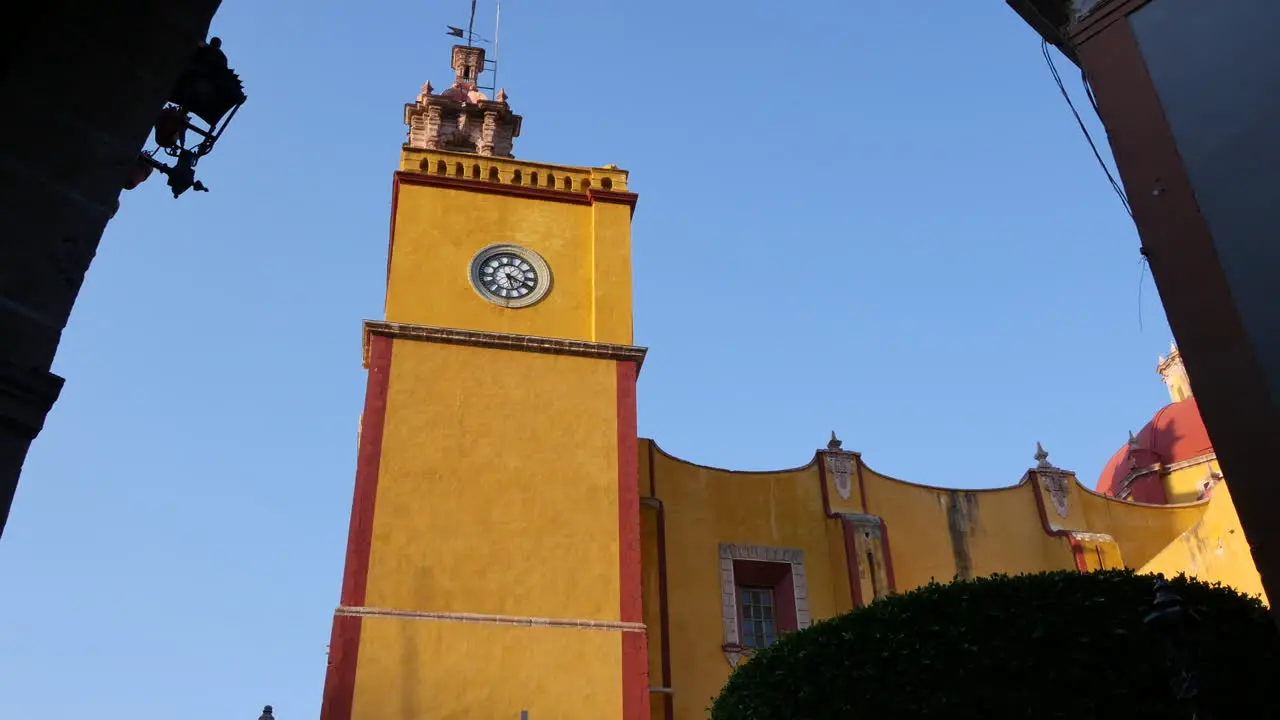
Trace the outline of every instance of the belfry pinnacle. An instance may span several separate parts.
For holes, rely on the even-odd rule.
[[[405,106],[405,123],[409,126],[408,145],[412,148],[472,153],[484,156],[511,157],[514,138],[519,136],[522,117],[511,112],[505,90],[499,89],[495,101],[480,90],[479,79],[485,70],[485,52],[483,48],[456,44],[452,49],[453,84],[438,94],[434,94],[430,81],[425,84],[414,102]]]

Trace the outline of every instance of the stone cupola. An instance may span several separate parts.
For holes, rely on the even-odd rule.
[[[405,123],[409,126],[408,143],[411,148],[463,152],[486,156],[512,157],[513,139],[519,136],[522,118],[511,111],[505,91],[500,89],[492,100],[479,90],[477,82],[484,69],[485,55],[484,48],[459,45],[452,47],[452,61],[455,77],[452,86],[435,95],[429,81],[424,85],[416,101],[405,106]]]
[[[1157,369],[1169,390],[1171,401],[1176,403],[1193,396],[1190,380],[1186,369],[1176,344],[1171,344],[1169,355],[1160,357]]]

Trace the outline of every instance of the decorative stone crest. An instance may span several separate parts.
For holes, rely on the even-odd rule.
[[[1048,454],[1039,442],[1036,443],[1037,450],[1033,458],[1037,460],[1036,474],[1042,487],[1049,495],[1055,511],[1061,518],[1067,518],[1069,511],[1069,494],[1071,478],[1070,473],[1055,467],[1048,460]]]
[[[842,443],[833,431],[827,447],[825,458],[826,471],[831,475],[838,495],[845,500],[851,499],[852,491],[852,477],[854,470],[854,453],[842,450]]]
[[[747,560],[786,563],[790,565],[796,615],[796,628],[801,629],[809,627],[811,623],[808,601],[806,576],[803,551],[798,549],[730,544],[719,544],[719,564],[722,599],[723,650],[729,665],[735,669],[750,651],[741,644],[738,620],[737,601],[737,589],[734,573],[734,560]]]

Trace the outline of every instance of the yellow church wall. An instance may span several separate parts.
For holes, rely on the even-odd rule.
[[[864,467],[867,511],[882,518],[888,529],[897,591],[906,591],[934,580],[945,583],[959,577],[977,577],[994,573],[1034,572],[1075,567],[1069,545],[1061,538],[1047,535],[1041,522],[1032,488],[1026,484],[994,490],[959,490],[920,485],[891,478]]]
[[[1183,573],[1207,582],[1220,582],[1247,594],[1261,596],[1265,602],[1266,596],[1226,482],[1216,484],[1201,516],[1191,525],[1141,566],[1141,572],[1161,573],[1171,576]]]
[[[398,340],[394,344],[365,603],[404,610],[619,620],[616,363],[585,358]],[[522,427],[493,437],[495,419]]]
[[[674,718],[702,716],[703,709],[732,671],[723,651],[721,588],[714,560],[720,543],[803,549],[812,621],[816,622],[854,607],[848,572],[855,571],[859,602],[871,602],[891,571],[894,591],[904,592],[934,580],[1072,569],[1096,570],[1126,567],[1169,574],[1183,569],[1253,594],[1262,590],[1225,488],[1220,484],[1212,502],[1175,506],[1147,506],[1105,497],[1080,486],[1073,473],[1049,466],[1031,469],[1017,485],[989,490],[946,489],[898,480],[867,468],[856,454],[843,497],[827,452],[805,467],[773,472],[737,472],[699,466],[667,455],[649,441],[640,441],[641,484],[648,478],[665,514],[665,536],[658,532],[656,502],[644,526],[645,599],[650,635],[650,674],[655,686],[662,677],[661,613],[657,585],[660,573],[659,538],[665,537],[668,583],[669,662]],[[659,695],[655,694],[651,718],[665,717]],[[846,559],[846,542],[855,548],[853,568]],[[876,544],[877,517],[883,542]],[[881,580],[871,582],[872,568]],[[826,507],[841,519],[829,518]]]
[[[1082,510],[1084,520],[1079,529],[1084,531],[1107,534],[1113,537],[1122,552],[1125,567],[1140,568],[1200,519],[1205,510],[1204,504],[1161,506],[1122,501],[1095,493],[1077,484],[1072,490],[1073,500]]]
[[[675,718],[702,718],[709,703],[732,672],[723,650],[722,608],[718,545],[728,543],[803,550],[809,611],[814,621],[832,616],[847,609],[841,600],[848,597],[848,578],[842,544],[837,545],[830,536],[827,525],[838,527],[837,521],[825,519],[817,465],[775,472],[734,472],[690,464],[665,454],[648,440],[639,441],[643,470],[651,455],[653,487],[664,506],[670,635],[669,656],[673,680],[673,702]],[[662,677],[651,671],[651,680]],[[655,694],[654,706],[662,705]],[[648,478],[641,476],[642,489]],[[843,594],[835,587],[844,584]]]
[[[832,589],[832,616],[841,614],[854,609],[851,587],[847,581],[848,569],[843,528],[838,522],[826,521],[823,524],[827,543],[827,555],[832,575],[831,583]],[[864,590],[863,598],[871,597],[868,590]],[[813,614],[814,621],[826,617]]]
[[[619,533],[618,372],[615,361],[397,339],[393,341],[364,604],[369,608],[430,615],[430,619],[365,617],[359,647],[352,719],[403,720],[432,717],[517,717],[520,709],[543,708],[542,716],[589,719],[618,716],[622,705],[621,630],[557,626],[535,628],[461,621],[440,615],[461,613],[608,623],[620,621]]]
[[[373,618],[364,618],[351,718],[375,720],[421,720],[427,718],[520,718],[520,710],[528,710],[531,718],[561,718],[583,720],[618,717],[622,702],[621,656],[622,646],[618,631],[512,626]]]
[[[385,319],[394,322],[622,344],[632,343],[630,244],[630,208],[624,204],[592,201],[581,182],[600,184],[608,178],[612,194],[626,190],[626,174],[623,170],[574,168],[445,152],[405,150],[396,187]],[[517,312],[480,300],[467,275],[474,255],[489,244],[519,244],[541,255],[551,269],[551,290],[543,300]],[[521,170],[524,183],[541,169],[543,176],[572,177],[580,189],[566,191],[512,184],[515,170]],[[460,187],[451,170],[457,163],[478,167],[485,179],[494,170],[498,181],[461,179],[470,186]],[[432,168],[443,162],[446,173],[435,186],[436,175],[419,167]]]
[[[1162,480],[1165,487],[1166,496],[1169,503],[1185,503],[1194,502],[1200,499],[1202,485],[1208,478],[1210,472],[1222,473],[1215,457],[1211,455],[1207,460],[1200,462],[1189,462],[1173,469],[1163,476]]]
[[[597,203],[591,206],[592,234],[594,238],[592,260],[594,267],[591,275],[593,283],[592,326],[596,331],[595,341],[623,344],[632,343],[632,288],[630,223],[631,209],[624,205],[613,203]]]

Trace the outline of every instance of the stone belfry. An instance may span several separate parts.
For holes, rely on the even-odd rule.
[[[416,149],[466,152],[486,156],[512,157],[513,139],[519,136],[522,118],[511,111],[504,90],[498,89],[495,99],[491,100],[477,88],[477,78],[484,68],[485,53],[483,48],[459,45],[452,48],[452,64],[455,74],[454,83],[440,94],[434,94],[430,81],[424,85],[415,102],[405,105],[405,123],[409,126],[408,145]]]

